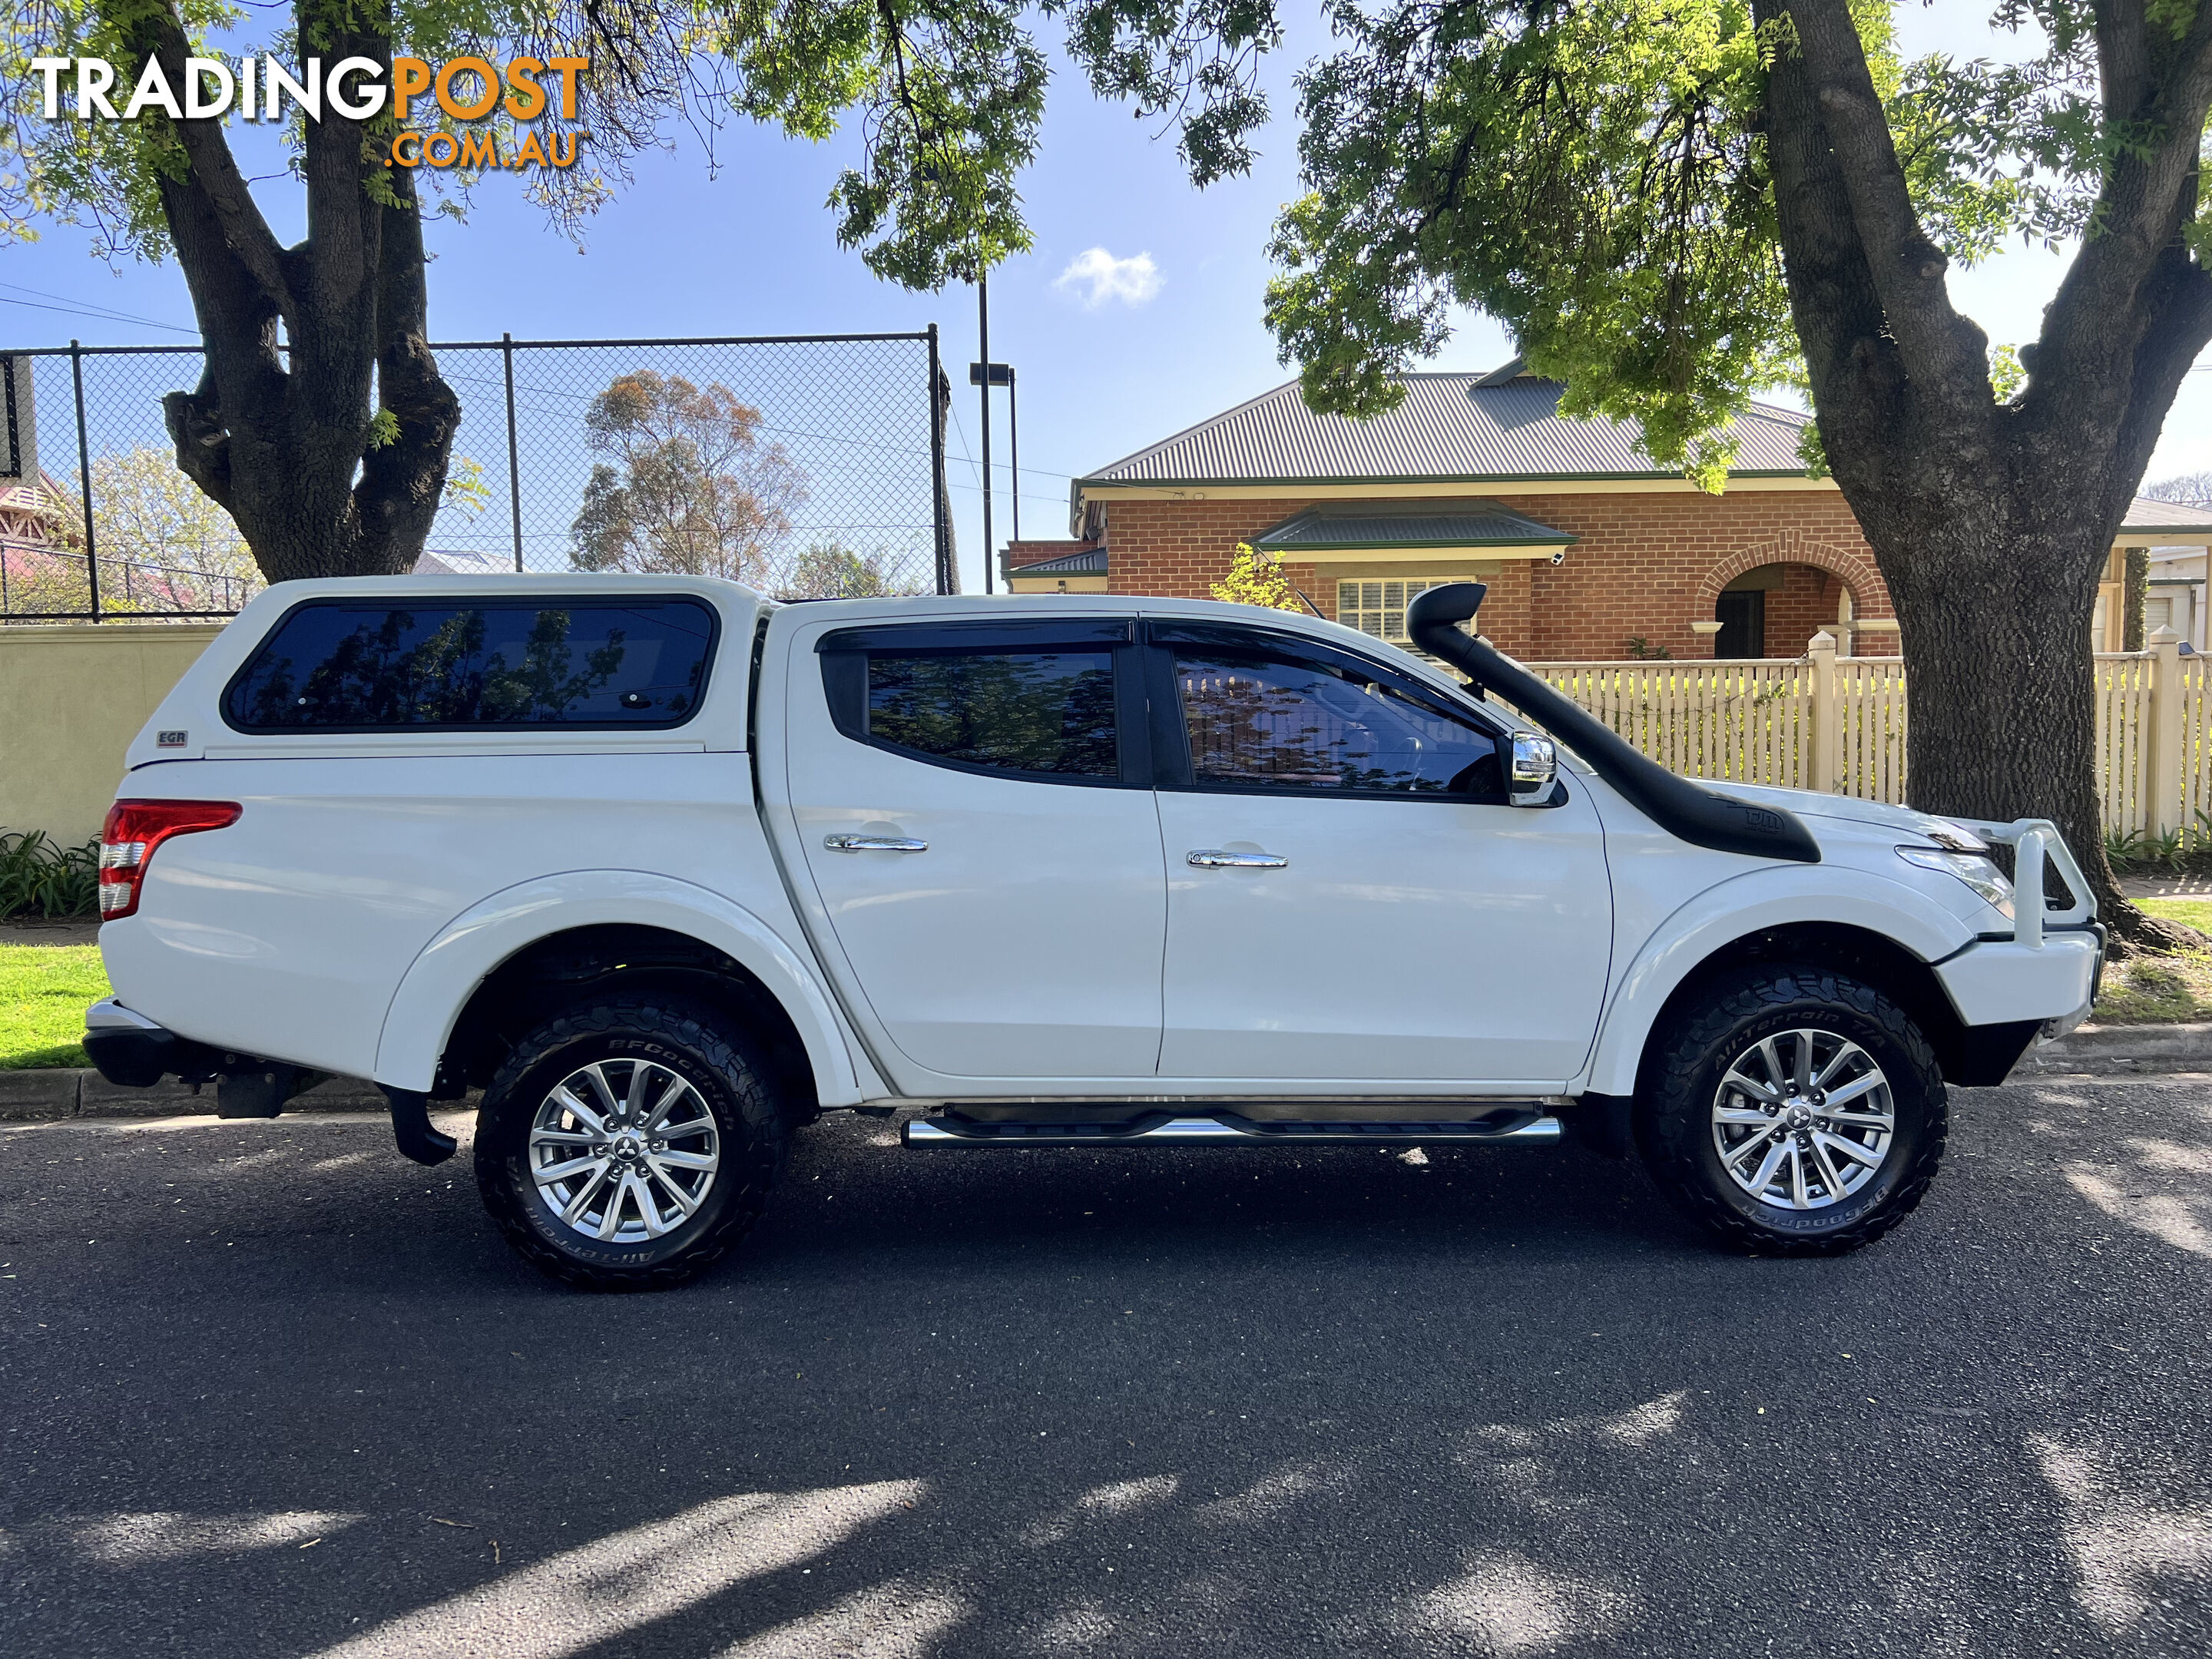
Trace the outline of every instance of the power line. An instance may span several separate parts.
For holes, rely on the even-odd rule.
[[[73,296],[64,296],[17,284],[0,283],[0,289],[12,289],[15,293],[36,295],[40,300],[63,301],[58,304],[41,305],[33,301],[13,299],[0,294],[0,302],[90,317],[103,320],[116,320],[186,334],[197,334],[198,331],[103,307],[89,307],[74,302]]]

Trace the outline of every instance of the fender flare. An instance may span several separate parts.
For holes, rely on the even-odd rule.
[[[624,870],[585,870],[534,878],[489,896],[449,922],[412,962],[389,1005],[380,1035],[374,1081],[415,1091],[428,1090],[458,1017],[484,978],[520,951],[546,937],[597,924],[651,926],[693,938],[729,956],[753,974],[790,1017],[805,1049],[823,1106],[850,1106],[863,1097],[842,1028],[829,994],[801,957],[759,916],[709,889],[664,876]]]
[[[1962,920],[1936,909],[1911,888],[1845,865],[1830,862],[1820,866],[1774,865],[1747,872],[1704,890],[1663,920],[1642,945],[1608,998],[1583,1091],[1626,1097],[1634,1093],[1642,1057],[1653,1024],[1668,998],[1699,964],[1735,940],[1772,927],[1808,923],[1851,926],[1889,940],[1929,964],[1971,944],[1975,935]]]

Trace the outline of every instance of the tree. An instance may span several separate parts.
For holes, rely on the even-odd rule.
[[[616,459],[593,465],[573,529],[571,565],[580,570],[675,573],[720,576],[766,589],[778,580],[792,513],[806,498],[804,479],[781,445],[761,439],[762,414],[719,383],[701,388],[681,378],[641,370],[619,377],[593,400],[585,417],[588,441],[593,451]]]
[[[98,457],[92,467],[94,532],[102,568],[103,608],[160,611],[229,609],[240,605],[264,586],[246,545],[227,514],[179,471],[170,456],[159,449],[143,447]]]
[[[289,246],[278,239],[218,117],[148,108],[129,121],[46,120],[39,58],[99,57],[114,64],[117,108],[153,63],[181,101],[189,58],[270,54],[303,78],[302,58],[365,58],[388,86],[394,58],[580,61],[573,106],[558,96],[562,70],[541,71],[544,112],[522,119],[589,151],[582,164],[520,174],[556,223],[573,232],[628,176],[628,160],[679,120],[708,142],[732,112],[819,140],[851,111],[861,117],[862,156],[833,192],[840,236],[883,276],[919,289],[973,275],[1030,244],[1013,180],[1034,151],[1047,72],[1015,9],[992,0],[643,0],[621,8],[573,0],[516,9],[495,0],[288,0],[264,20],[220,0],[30,0],[0,24],[0,232],[30,237],[46,219],[86,226],[106,256],[177,259],[189,287],[207,356],[198,386],[164,400],[178,466],[234,520],[268,579],[402,572],[419,556],[440,501],[460,405],[427,345],[428,291],[416,170],[391,164],[400,124],[390,110],[356,119],[326,100],[319,119],[292,118],[293,167],[276,187],[303,191],[308,234]],[[472,124],[418,95],[408,123],[418,133],[489,129],[510,158],[519,139],[516,96],[465,70],[450,88],[464,108],[487,99],[491,112]],[[483,167],[465,162],[447,173],[443,210],[459,214]]]
[[[836,544],[815,543],[800,553],[777,589],[777,597],[787,599],[817,599],[918,595],[929,590],[918,583],[889,574],[881,554],[865,555]]]
[[[2147,498],[2191,505],[2212,505],[2212,471],[2201,471],[2175,477],[2144,485],[2139,493]]]
[[[2168,0],[2001,0],[1995,25],[2040,32],[2045,48],[2022,64],[1899,58],[1887,4],[1849,0],[1384,0],[1332,13],[1346,45],[1302,77],[1304,197],[1279,222],[1268,319],[1316,406],[1359,416],[1402,396],[1394,374],[1442,342],[1450,304],[1478,306],[1510,325],[1532,367],[1565,380],[1568,410],[1639,420],[1651,455],[1718,489],[1731,451],[1729,421],[1758,387],[1801,375],[1815,410],[1813,456],[1833,471],[1895,599],[1913,699],[1912,801],[1965,817],[2056,819],[2122,929],[2145,937],[2159,928],[2121,901],[2101,856],[2087,630],[2100,574],[2183,375],[2212,333],[2211,228],[2199,199],[2199,161],[2212,94],[2212,5]],[[2081,244],[2014,378],[1979,327],[1956,309],[1946,278],[2014,234]]]
[[[1218,601],[1292,611],[1303,611],[1304,605],[1275,558],[1242,542],[1237,547],[1230,572],[1224,579],[1211,585],[1211,596]]]

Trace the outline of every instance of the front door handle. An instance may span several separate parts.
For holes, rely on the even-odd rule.
[[[828,849],[850,853],[877,851],[901,853],[921,853],[928,849],[927,841],[901,837],[858,834],[833,834],[825,837],[824,845]]]
[[[1187,862],[1192,866],[1218,868],[1277,869],[1286,867],[1288,861],[1285,857],[1267,853],[1235,852],[1219,849],[1196,849],[1188,854]]]

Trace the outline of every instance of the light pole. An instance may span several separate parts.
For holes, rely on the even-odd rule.
[[[993,485],[991,453],[991,415],[988,383],[981,390],[983,582],[985,594],[993,592]],[[985,365],[988,363],[988,270],[979,267],[978,277],[980,354]],[[971,365],[971,380],[977,379],[976,368]]]
[[[1014,374],[1011,364],[991,362],[988,346],[988,290],[987,274],[978,273],[980,362],[969,364],[969,380],[979,390],[981,409],[981,440],[983,498],[984,592],[993,592],[993,563],[995,555],[993,536],[993,495],[990,388],[995,385],[1008,388],[1013,498],[1013,539],[1019,540],[1019,483],[1018,413],[1014,401]]]

